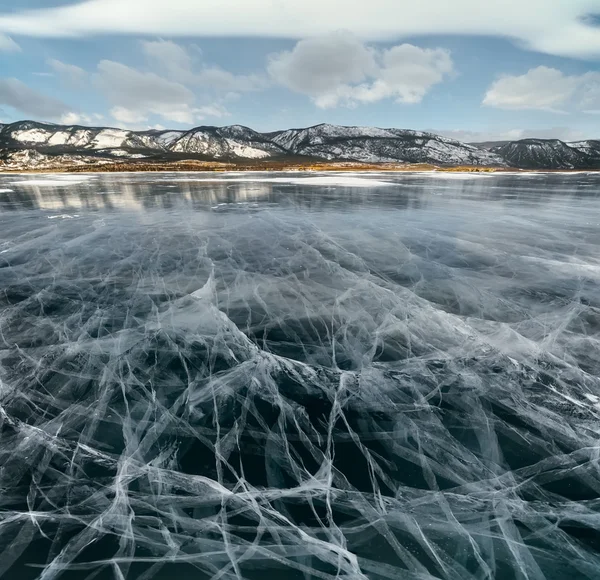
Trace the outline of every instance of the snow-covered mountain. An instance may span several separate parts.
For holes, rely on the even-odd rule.
[[[287,151],[261,134],[242,126],[222,127],[201,127],[186,131],[132,131],[110,128],[94,128],[78,126],[61,126],[29,121],[24,121],[0,127],[0,148],[17,150],[28,149],[47,154],[87,153],[110,157],[125,157],[154,156],[171,153],[180,154],[188,154],[216,159],[261,159],[288,155]]]
[[[200,127],[183,134],[180,138],[170,144],[169,148],[172,152],[193,153],[217,159],[229,158],[262,159],[285,156],[287,152],[286,150],[263,135],[241,125],[235,125],[221,128],[213,127]]]
[[[161,149],[157,139],[147,139],[142,135],[126,130],[110,128],[95,128],[79,126],[62,126],[29,121],[22,121],[0,127],[0,147],[17,149],[28,148],[40,150],[47,149],[61,149],[65,151],[100,150],[118,148],[143,149]]]
[[[600,141],[585,141],[570,143],[554,140],[527,139],[486,148],[467,144],[430,133],[407,130],[364,127],[348,127],[324,124],[311,127],[266,133],[261,133],[239,125],[224,127],[202,126],[187,131],[167,130],[134,131],[105,127],[65,126],[30,121],[0,125],[0,161],[4,159],[4,167],[9,168],[6,160],[12,160],[10,168],[19,163],[24,167],[39,165],[67,163],[71,160],[75,164],[102,161],[192,159],[225,161],[302,160],[353,161],[367,163],[425,163],[443,166],[467,165],[472,166],[557,169],[572,168],[600,168]]]
[[[32,149],[6,149],[0,151],[0,169],[13,170],[31,169],[42,170],[59,170],[63,167],[68,166],[88,166],[108,164],[113,161],[109,158],[74,153],[66,154],[48,155]]]
[[[446,165],[466,165],[503,166],[506,162],[495,154],[464,143],[429,133],[406,130],[363,127],[346,127],[324,124],[304,129],[293,129],[269,134],[272,140],[294,154],[333,160],[345,159],[363,162],[394,162],[427,163]]]
[[[537,139],[526,139],[518,141],[514,141],[492,148],[491,151],[506,160],[510,166],[527,169],[600,169],[600,141],[585,141],[573,143],[566,143],[559,140]]]
[[[568,145],[587,155],[594,157],[600,158],[600,140],[585,140],[587,141],[570,142]]]

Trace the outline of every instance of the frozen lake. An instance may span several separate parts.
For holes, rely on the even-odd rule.
[[[600,174],[185,174],[0,175],[0,577],[15,580],[172,580],[522,580],[598,579],[600,563]]]

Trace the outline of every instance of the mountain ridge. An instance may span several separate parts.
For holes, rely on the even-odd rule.
[[[189,159],[220,162],[310,160],[329,162],[428,164],[447,167],[462,166],[533,169],[600,169],[600,140],[589,140],[570,143],[551,139],[528,139],[504,142],[483,147],[479,144],[468,144],[429,132],[404,129],[334,125],[323,123],[308,127],[269,132],[260,132],[239,124],[221,127],[209,125],[184,130],[152,129],[136,131],[114,127],[90,127],[82,125],[63,125],[26,120],[0,125],[0,168],[12,169],[22,167],[69,164],[104,163],[124,161],[163,161]]]

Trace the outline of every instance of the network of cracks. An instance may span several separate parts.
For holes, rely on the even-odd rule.
[[[11,243],[0,259],[0,577],[11,579],[119,580],[190,579],[256,580],[595,579],[600,571],[600,416],[599,298],[597,282],[541,266],[518,251],[492,250],[473,238],[459,246],[420,224],[398,230],[382,221],[357,235],[356,216],[326,224],[297,215],[266,212],[208,226],[198,218],[173,214],[150,224],[121,214],[50,222],[23,216],[3,238]],[[557,240],[537,238],[539,254]]]

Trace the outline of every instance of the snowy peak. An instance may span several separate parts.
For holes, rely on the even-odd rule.
[[[263,134],[243,125],[221,127],[203,126],[186,131],[170,130],[134,131],[108,127],[64,126],[23,120],[17,123],[0,125],[0,151],[6,157],[20,151],[31,151],[26,155],[17,155],[17,159],[40,159],[39,154],[49,158],[62,159],[129,160],[149,158],[154,160],[191,159],[226,161],[302,159],[320,161],[350,161],[364,163],[404,163],[452,166],[516,167],[527,169],[600,169],[600,141],[592,140],[567,143],[557,140],[528,139],[483,147],[477,147],[427,132],[400,129],[323,124]]]
[[[347,127],[323,124],[304,129],[293,129],[270,134],[271,140],[295,154],[332,160],[346,160],[373,163],[386,162],[430,163],[444,165],[464,165],[501,166],[507,165],[503,159],[493,153],[481,150],[466,144],[429,133],[408,130],[365,127]]]
[[[19,149],[24,148],[31,148],[48,151],[53,150],[73,151],[86,150],[99,150],[117,148],[146,149],[161,149],[160,144],[153,141],[144,140],[134,132],[112,128],[92,128],[80,126],[65,126],[46,124],[29,121],[25,121],[3,126],[0,130],[0,147]]]
[[[261,134],[243,126],[235,125],[227,127],[199,127],[184,134],[175,142],[171,144],[170,150],[174,152],[187,153],[192,153],[216,159],[263,159],[287,155],[287,151]]]
[[[569,142],[568,146],[588,155],[600,157],[600,140],[585,140],[587,141]]]

